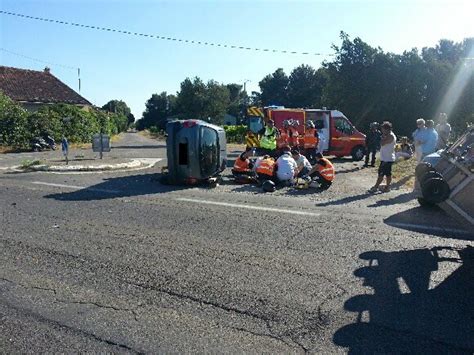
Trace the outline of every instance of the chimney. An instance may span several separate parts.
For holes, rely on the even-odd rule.
[[[45,67],[44,69],[44,73],[50,74],[50,68],[49,67]]]

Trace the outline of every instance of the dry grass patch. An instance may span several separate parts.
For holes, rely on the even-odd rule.
[[[399,183],[400,185],[404,185],[409,188],[413,188],[415,180],[415,169],[417,164],[416,159],[412,158],[411,159],[405,160],[400,161],[393,164],[392,171],[393,183]]]

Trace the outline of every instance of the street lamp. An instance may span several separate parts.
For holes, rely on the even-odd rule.
[[[246,90],[246,84],[247,82],[251,82],[251,80],[247,79],[245,79],[243,83],[243,89],[244,97],[242,114],[240,118],[240,122],[238,123],[242,123],[243,117],[246,117],[246,113],[248,104],[248,96]]]

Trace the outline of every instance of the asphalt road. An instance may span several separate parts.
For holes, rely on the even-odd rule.
[[[170,352],[333,353],[343,352],[360,353],[420,352],[469,353],[474,352],[474,234],[459,229],[456,223],[441,211],[420,209],[408,191],[399,186],[387,194],[370,195],[365,192],[374,180],[374,170],[359,170],[360,163],[337,161],[337,180],[330,190],[320,193],[284,189],[272,194],[263,194],[255,187],[226,183],[215,189],[161,186],[158,181],[161,161],[155,168],[137,172],[89,174],[11,173],[0,170],[0,353],[72,352],[76,351],[142,353]],[[163,143],[127,133],[111,153],[123,157],[165,157]]]

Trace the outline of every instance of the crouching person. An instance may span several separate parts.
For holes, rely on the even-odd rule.
[[[328,159],[323,157],[321,153],[316,154],[317,161],[309,173],[309,176],[315,180],[319,183],[321,189],[326,190],[331,186],[335,176],[335,170],[333,165]]]
[[[283,147],[283,154],[277,159],[276,164],[276,176],[280,185],[285,186],[290,186],[294,185],[294,179],[297,172],[297,165],[296,161],[292,158],[290,147]]]
[[[292,148],[291,153],[293,158],[297,164],[297,171],[295,175],[295,177],[302,177],[307,176],[312,168],[312,166],[308,159],[305,156],[301,154],[298,148]]]
[[[248,176],[252,176],[254,175],[253,168],[253,164],[250,160],[249,158],[252,154],[253,153],[249,150],[240,154],[240,155],[236,160],[233,167],[232,172],[233,176],[235,177],[244,175]]]
[[[257,159],[254,169],[257,177],[257,182],[260,186],[265,180],[270,180],[275,182],[275,160],[268,155],[266,155],[261,158]]]

